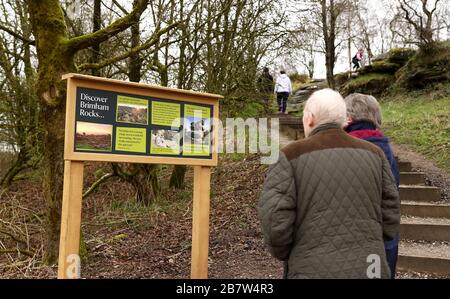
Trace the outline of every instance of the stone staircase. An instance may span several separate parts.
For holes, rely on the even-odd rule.
[[[439,188],[426,185],[425,174],[414,171],[410,162],[397,159],[400,172],[400,182],[401,216],[399,255],[397,266],[399,277],[408,272],[420,273],[419,277],[450,277],[450,202],[441,201],[441,193]],[[301,120],[294,117],[280,116],[280,123],[282,133],[280,138],[281,148],[293,141],[303,138],[301,132]]]
[[[450,276],[450,203],[442,202],[439,188],[435,187],[425,186],[425,174],[412,171],[412,167],[411,162],[399,161],[400,175],[400,189],[401,207],[402,219],[401,217],[399,256],[397,268],[398,272],[408,272],[425,273],[429,275],[440,276]]]

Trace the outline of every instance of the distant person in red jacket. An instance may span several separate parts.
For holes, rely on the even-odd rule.
[[[363,49],[359,49],[355,56],[352,58],[353,66],[353,70],[357,70],[361,67],[360,63],[363,57]]]

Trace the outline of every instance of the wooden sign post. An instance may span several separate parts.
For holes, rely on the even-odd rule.
[[[67,93],[64,159],[65,163],[58,274],[58,278],[78,278],[80,271],[79,257],[84,161],[96,161],[138,163],[190,165],[194,166],[191,278],[199,279],[208,277],[208,258],[211,168],[217,165],[218,157],[217,153],[218,137],[214,119],[218,119],[220,95],[202,93],[76,74],[65,74],[62,79],[67,79]]]

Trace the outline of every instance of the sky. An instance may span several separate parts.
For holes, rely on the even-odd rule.
[[[359,0],[367,3],[366,5],[369,12],[368,22],[375,22],[376,18],[382,19],[384,16],[390,17],[394,12],[392,6],[399,2],[396,0]],[[288,27],[293,24],[303,21],[298,19],[298,10],[305,7],[304,1],[298,0],[283,0],[287,10],[292,12],[291,16],[286,21]],[[314,78],[325,78],[326,74],[325,63],[325,59],[324,54],[316,53]],[[344,48],[338,57],[335,68],[334,73],[344,72],[348,70],[348,50]],[[277,61],[266,61],[265,64],[274,72],[281,68],[276,66],[280,64],[280,60]],[[80,6],[81,0],[61,0],[61,2],[67,2],[74,3],[72,9],[80,13]],[[373,51],[375,56],[382,53],[379,50],[379,39],[374,44]],[[303,66],[299,63],[295,63],[295,66],[298,72],[303,73],[307,73]],[[130,10],[131,7],[131,1],[119,0],[120,3]],[[450,33],[448,31],[443,31],[441,38],[446,39],[450,38]],[[351,52],[353,56],[361,45],[353,45]],[[153,30],[149,26],[141,26],[143,31]],[[441,0],[441,5],[447,3],[450,5],[450,0]],[[377,34],[381,33],[378,27],[374,29],[378,29]],[[147,14],[144,18],[145,19],[149,18]],[[71,13],[70,8],[68,13]],[[104,1],[109,3],[111,1]],[[150,13],[148,10],[146,14]],[[319,35],[317,39],[321,38]]]
[[[398,0],[366,0],[367,4],[368,16],[367,21],[376,24],[376,19],[383,19],[383,17],[390,18],[395,11],[392,7],[398,3]],[[334,72],[335,74],[348,71],[349,66],[348,57],[348,50],[346,46],[338,57]],[[315,78],[326,78],[325,55],[317,53],[315,63]],[[381,42],[380,43],[381,28],[375,26],[374,29],[378,37],[374,41],[373,49],[372,49],[374,56],[381,54],[380,48]],[[441,33],[441,39],[446,39],[450,38],[450,32],[444,29]],[[307,73],[304,67],[300,64],[296,64],[297,70],[301,73]],[[354,44],[351,49],[352,56],[356,54],[357,48]],[[444,5],[447,1],[450,5],[450,0],[441,0]],[[365,60],[367,60],[367,56],[365,56]],[[362,45],[358,45],[359,48]]]
[[[98,124],[83,122],[79,122],[81,121],[77,122],[77,133],[81,133],[80,134],[84,133],[88,134],[97,135],[112,134],[112,125]]]

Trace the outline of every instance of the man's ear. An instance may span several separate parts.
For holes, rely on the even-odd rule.
[[[315,117],[313,113],[311,112],[309,112],[308,115],[307,121],[307,125],[312,128],[313,126],[314,128],[315,122]]]
[[[305,113],[305,123],[308,127],[312,128],[313,127],[315,123],[315,119],[314,114],[311,113],[313,112],[308,112],[310,111],[306,112]]]
[[[348,116],[347,119],[347,125],[352,123],[353,121],[352,117],[350,116]]]

